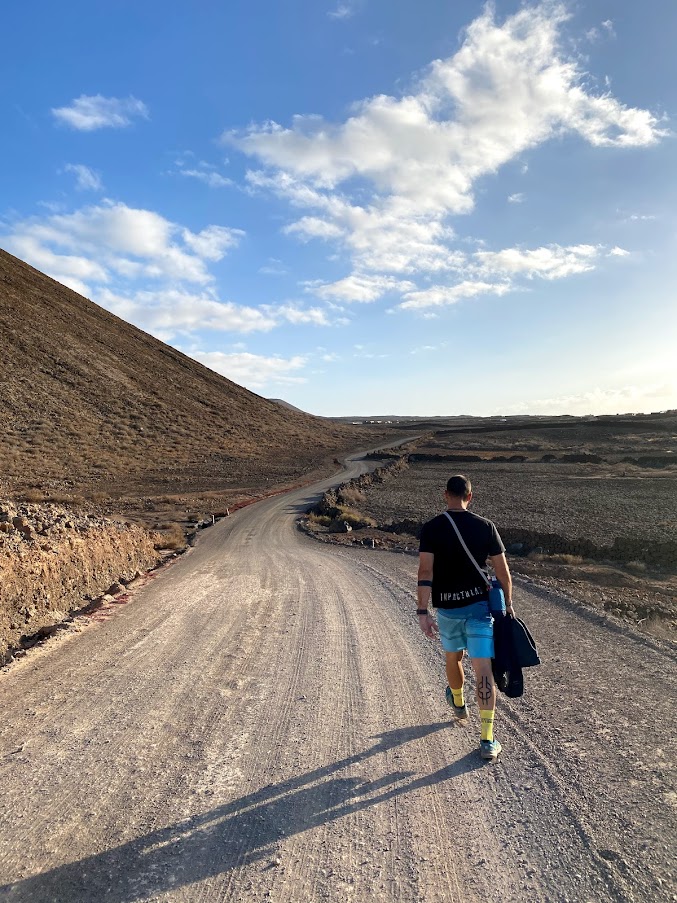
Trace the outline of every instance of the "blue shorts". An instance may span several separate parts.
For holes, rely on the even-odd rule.
[[[494,658],[493,623],[493,618],[490,613],[488,601],[479,601],[463,607],[454,609],[437,609],[437,618],[442,646],[445,652],[459,652],[466,649],[470,658]]]

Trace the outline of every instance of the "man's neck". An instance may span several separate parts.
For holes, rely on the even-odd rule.
[[[455,504],[448,505],[448,511],[467,511],[467,505],[462,503],[457,504],[459,505],[453,505]]]

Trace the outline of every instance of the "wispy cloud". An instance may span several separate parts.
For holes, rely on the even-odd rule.
[[[67,164],[64,168],[65,172],[73,173],[76,178],[76,188],[80,190],[102,191],[103,187],[102,181],[99,173],[82,164]]]
[[[657,383],[650,385],[629,385],[611,388],[596,387],[582,393],[535,399],[517,403],[495,413],[512,414],[549,414],[598,415],[666,409],[674,404],[675,386],[670,384]]]
[[[349,18],[354,14],[354,7],[351,3],[341,2],[335,8],[326,14],[331,18],[341,20]]]
[[[562,247],[556,245],[527,250],[516,248],[505,249],[497,252],[479,251],[473,255],[480,272],[507,278],[521,276],[531,279],[538,277],[550,280],[557,279],[594,269],[595,263],[603,249],[599,246],[585,245]]]
[[[623,216],[622,222],[630,222],[634,223],[639,222],[648,222],[656,220],[656,215],[646,214],[641,214],[634,213]]]
[[[311,307],[313,308],[305,308],[299,305],[289,304],[281,304],[279,305],[267,305],[265,309],[278,319],[284,320],[294,325],[302,325],[327,326],[332,325],[332,321],[327,310],[323,308]]]
[[[437,345],[425,345],[416,347],[410,350],[409,354],[413,355],[422,354],[431,354],[441,350],[447,347],[447,342],[443,342]]]
[[[594,26],[585,33],[585,37],[591,42],[596,42],[605,36],[615,38],[616,34],[612,20],[608,19],[600,23],[598,27]]]
[[[288,269],[283,265],[282,261],[276,258],[270,258],[268,262],[259,268],[258,272],[261,274],[271,276],[283,276],[288,274]]]
[[[525,199],[525,195],[520,192],[509,195],[507,199],[509,203],[517,204],[522,203]]]
[[[106,289],[100,290],[96,296],[97,302],[118,316],[138,326],[165,341],[170,341],[179,336],[190,335],[199,331],[249,333],[270,331],[278,325],[277,319],[260,309],[217,300],[207,292],[191,292],[184,289],[164,288],[156,291],[134,291],[120,294]]]
[[[229,178],[225,177],[218,173],[213,171],[197,170],[184,169],[179,171],[181,175],[192,178],[202,182],[212,188],[218,188],[227,187],[233,185],[233,181]]]
[[[194,179],[203,183],[212,188],[222,188],[231,186],[234,184],[232,180],[219,172],[215,166],[202,160],[196,163],[192,163],[187,162],[193,155],[185,152],[176,163],[176,173],[182,176]]]
[[[483,295],[494,295],[501,296],[512,290],[512,285],[507,282],[490,282],[467,280],[451,286],[434,286],[425,290],[415,291],[405,293],[403,302],[398,305],[400,309],[409,310],[419,310],[452,305],[462,300]]]
[[[145,104],[132,96],[124,98],[105,97],[101,95],[81,95],[68,106],[51,109],[52,114],[58,122],[80,131],[91,131],[103,128],[123,128],[129,126],[135,118],[148,118],[149,112]]]
[[[393,291],[401,292],[415,288],[412,282],[399,280],[392,277],[362,274],[355,274],[333,283],[308,283],[306,287],[308,291],[325,300],[347,302],[370,303]]]
[[[498,251],[480,250],[464,258],[458,265],[459,273],[466,278],[448,285],[438,284],[422,290],[408,290],[404,292],[402,302],[397,306],[401,309],[418,311],[452,305],[470,298],[489,295],[501,296],[520,289],[527,282],[536,278],[552,281],[591,271],[605,258],[629,256],[629,251],[616,246],[610,249],[600,245],[583,245],[565,247],[556,245],[531,249],[509,248]]]
[[[241,385],[254,390],[260,390],[269,386],[304,383],[308,380],[298,373],[305,367],[307,362],[305,356],[295,356],[288,358],[273,356],[269,357],[245,352],[228,353],[216,352],[187,351],[191,357],[213,370]]]

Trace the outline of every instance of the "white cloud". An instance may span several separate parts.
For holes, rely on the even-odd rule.
[[[64,171],[72,173],[76,176],[76,188],[79,190],[87,190],[100,191],[103,187],[100,174],[88,167],[82,164],[68,164],[64,167]]]
[[[255,308],[219,301],[205,293],[193,293],[181,289],[172,288],[159,291],[140,290],[126,295],[104,289],[97,293],[95,300],[111,312],[149,332],[167,342],[178,335],[189,335],[200,330],[246,333],[258,331],[269,331],[277,325],[277,320],[267,312]]]
[[[277,318],[282,319],[294,325],[303,325],[307,324],[319,326],[327,326],[331,325],[331,321],[326,310],[321,308],[303,308],[289,304],[284,304],[275,306],[267,306],[266,308],[271,314]]]
[[[475,252],[473,256],[478,263],[479,271],[486,274],[496,275],[508,278],[520,275],[530,279],[536,276],[547,279],[557,279],[594,269],[596,260],[602,251],[601,246],[583,245],[564,247],[555,245],[531,250],[523,250],[516,248],[505,249],[497,252],[485,251]]]
[[[525,199],[525,195],[520,192],[509,195],[507,199],[509,203],[522,203]]]
[[[243,230],[235,229],[212,225],[196,234],[184,229],[182,233],[183,242],[201,258],[216,261],[221,260],[227,251],[237,246],[240,240],[245,234]]]
[[[254,390],[259,390],[271,385],[283,385],[307,382],[304,376],[293,375],[306,366],[306,358],[302,356],[294,356],[288,359],[276,356],[267,357],[245,352],[232,353],[191,351],[187,353],[194,359],[238,384]]]
[[[595,269],[601,257],[627,257],[630,252],[617,246],[607,250],[604,246],[582,244],[565,247],[554,245],[532,249],[508,248],[497,252],[487,251],[478,251],[473,254],[475,264],[470,266],[470,270],[482,275],[509,279],[521,276],[530,279],[537,277],[550,280],[563,278]]]
[[[629,257],[629,252],[619,247],[614,247],[608,250],[602,246],[584,245],[565,247],[553,245],[534,249],[507,248],[500,251],[477,251],[459,268],[468,278],[459,283],[448,285],[436,285],[423,290],[405,290],[404,301],[397,306],[401,309],[421,310],[452,305],[464,299],[491,294],[499,296],[519,289],[524,279],[541,278],[547,280],[554,280],[593,270],[601,257]]]
[[[152,280],[172,280],[207,285],[214,281],[205,262],[221,259],[230,248],[236,246],[243,234],[240,230],[211,225],[197,234],[175,224],[153,211],[128,207],[124,203],[105,201],[98,205],[84,207],[72,213],[31,218],[14,224],[5,241],[9,249],[55,278],[72,286],[67,279],[72,276],[73,259],[86,260],[95,268],[89,278],[94,282],[109,282],[114,275]],[[88,287],[81,282],[77,290],[82,291]]]
[[[655,215],[632,214],[626,218],[623,222],[645,222],[652,221],[656,219]]]
[[[562,4],[547,2],[521,10],[499,25],[490,6],[468,27],[463,44],[454,56],[434,62],[409,94],[399,97],[380,95],[356,103],[349,118],[335,125],[315,116],[296,116],[288,129],[274,122],[255,125],[240,133],[225,132],[222,139],[261,161],[266,170],[248,174],[250,187],[272,191],[308,212],[285,229],[303,239],[320,238],[336,242],[352,256],[354,272],[401,273],[439,273],[460,268],[450,248],[454,235],[445,220],[472,211],[476,182],[524,152],[566,132],[574,132],[594,146],[641,147],[657,142],[664,134],[656,117],[646,110],[626,106],[609,94],[595,95],[589,89],[579,61],[567,53],[559,36],[567,15]]]
[[[407,292],[404,296],[404,301],[397,307],[407,310],[419,310],[452,305],[464,299],[478,296],[491,294],[501,296],[512,290],[511,284],[507,282],[497,283],[491,283],[480,281],[467,280],[452,286],[435,286],[424,290]]]
[[[308,283],[308,290],[324,300],[367,303],[375,301],[387,293],[394,291],[406,291],[414,288],[413,282],[401,281],[389,276],[381,276],[356,273],[333,283]]]
[[[344,231],[337,225],[317,217],[306,216],[296,222],[285,227],[283,231],[287,234],[297,234],[303,239],[321,238],[320,239],[338,238],[344,235]]]
[[[131,96],[127,98],[108,98],[101,95],[82,95],[71,102],[70,106],[55,108],[51,110],[54,117],[61,123],[81,131],[91,131],[105,127],[120,128],[129,126],[134,118],[148,118],[149,114],[148,109],[143,102]]]
[[[472,184],[483,173],[490,172],[526,148],[543,142],[563,128],[578,131],[594,143],[645,145],[654,141],[660,136],[656,119],[647,111],[628,108],[609,96],[596,97],[586,93],[581,85],[582,74],[575,61],[564,57],[558,46],[558,29],[566,18],[562,6],[550,3],[520,11],[498,27],[490,9],[469,26],[464,44],[455,56],[434,62],[415,93],[398,99],[383,95],[356,104],[355,113],[343,125],[333,126],[316,117],[297,116],[290,130],[273,123],[250,127],[244,135],[228,133],[223,137],[273,166],[323,187],[332,187],[358,174],[372,179],[379,191],[418,200],[418,204],[462,213],[472,207]]]

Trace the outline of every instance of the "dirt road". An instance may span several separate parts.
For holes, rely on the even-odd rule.
[[[674,649],[555,597],[518,588],[516,604],[538,638],[544,665],[526,673],[527,695],[521,700],[500,700],[496,727],[505,751],[495,766],[479,760],[477,706],[465,728],[451,722],[444,700],[441,652],[420,634],[414,614],[414,556],[322,546],[296,531],[293,519],[311,493],[297,492],[244,509],[204,533],[196,547],[85,629],[49,642],[0,674],[0,901],[74,903],[173,901],[407,901],[652,901],[677,899],[674,875],[677,798],[670,777],[676,673]]]

